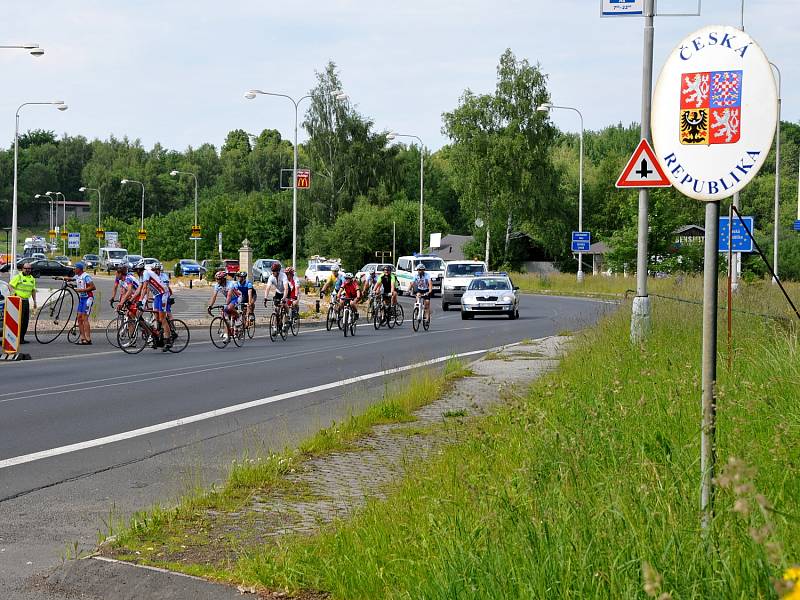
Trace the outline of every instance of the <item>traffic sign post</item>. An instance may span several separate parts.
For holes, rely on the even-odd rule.
[[[571,251],[574,253],[588,252],[591,244],[591,232],[583,232],[573,231],[571,239]]]
[[[147,231],[144,229],[139,229],[137,233],[137,238],[142,241],[146,241],[147,239]]]
[[[643,16],[644,0],[601,0],[601,16],[606,17],[633,16]]]
[[[646,138],[641,140],[622,172],[616,183],[616,188],[636,188],[671,187],[670,182]]]
[[[753,252],[753,241],[747,231],[754,231],[754,217],[750,216],[738,217],[733,217],[733,227],[731,228],[731,219],[727,216],[722,216],[719,220],[718,251],[727,253],[729,250],[734,253],[749,253]]]
[[[191,227],[191,233],[190,237],[194,239],[200,239],[201,237],[201,227],[198,225],[196,225]]]
[[[80,249],[80,232],[69,232],[68,235],[68,249]]]
[[[97,228],[95,234],[96,232],[96,238],[101,240],[105,238],[105,230],[101,228]]]

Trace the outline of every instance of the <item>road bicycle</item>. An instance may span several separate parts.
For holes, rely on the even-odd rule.
[[[424,303],[420,295],[416,295],[416,299],[412,315],[412,325],[414,332],[417,332],[421,323],[425,331],[429,330],[430,322],[430,312],[425,316]]]
[[[232,320],[225,310],[225,305],[216,305],[208,308],[209,315],[213,317],[209,327],[209,332],[212,343],[215,347],[221,349],[226,347],[232,341],[237,347],[241,347],[244,343],[246,335],[246,328],[242,320],[242,314],[240,311],[235,320]],[[219,314],[215,316],[213,310],[218,310]]]
[[[126,312],[117,331],[117,346],[128,354],[139,354],[145,347],[158,348],[163,345],[163,330],[155,312],[150,309],[139,309],[135,317]],[[190,332],[186,323],[179,319],[173,319],[171,315],[167,313],[167,319],[170,326],[170,337],[171,345],[167,350],[173,353],[180,353],[188,346],[190,339]]]
[[[58,339],[68,326],[72,323],[67,335],[68,342],[77,343],[80,339],[80,334],[77,322],[77,312],[74,319],[72,318],[75,308],[77,296],[74,284],[64,280],[60,288],[50,295],[37,313],[34,325],[34,334],[38,342],[42,344],[48,344]]]
[[[287,306],[285,301],[281,299],[273,301],[274,306],[273,311],[270,317],[269,334],[270,339],[273,343],[279,335],[283,340],[287,340],[290,319]]]
[[[344,305],[341,311],[341,326],[345,337],[355,335],[357,318],[356,317],[356,307],[354,306],[349,298],[344,298],[343,301]]]
[[[381,302],[379,302],[374,293],[370,292],[367,306],[366,317],[367,321],[374,320],[374,316],[377,310],[380,308]]]
[[[249,305],[245,304],[243,307],[242,314],[243,312],[242,318],[245,325],[245,330],[246,334],[249,339],[253,339],[255,335],[256,327],[256,322],[255,309],[251,309]]]
[[[385,324],[390,330],[396,325],[396,317],[394,309],[391,304],[387,304],[381,300],[377,304],[372,317],[374,328],[377,330]]]
[[[110,345],[119,348],[117,332],[124,325],[131,327],[135,324],[136,318],[135,312],[128,309],[129,303],[124,307],[119,307],[119,302],[112,300],[111,307],[114,308],[116,303],[118,307],[116,316],[109,321],[105,328],[105,332],[106,338]],[[147,304],[144,308],[151,309],[151,300],[148,299]]]
[[[331,331],[334,324],[339,325],[339,315],[336,306],[335,296],[332,292],[326,319],[326,330]]]

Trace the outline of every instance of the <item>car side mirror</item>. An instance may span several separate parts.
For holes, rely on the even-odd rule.
[[[513,286],[513,289],[514,291],[518,291],[520,289],[519,286]]]

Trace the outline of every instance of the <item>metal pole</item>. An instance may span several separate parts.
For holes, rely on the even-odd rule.
[[[701,467],[701,492],[700,496],[701,526],[705,531],[709,528],[713,514],[713,481],[715,470],[716,449],[715,444],[716,422],[716,386],[718,278],[717,268],[718,256],[719,200],[706,203],[705,226],[704,290],[703,306],[702,377]]]
[[[579,231],[583,232],[583,176],[584,144],[584,127],[582,114],[576,108],[576,111],[580,118],[581,126],[579,140],[579,221]],[[583,252],[578,252],[578,265],[577,280],[580,284],[584,281],[583,262]]]
[[[486,230],[486,239],[485,256],[485,260],[486,268],[490,270],[489,264],[490,242],[490,229],[487,217]]]
[[[192,174],[195,184],[195,191],[194,198],[195,202],[194,209],[194,226],[196,227],[198,224],[198,181],[196,175]],[[194,259],[197,263],[197,237],[194,240]]]
[[[396,259],[396,221],[393,221],[393,244],[392,259],[394,263]],[[800,196],[800,191],[799,193],[799,198]]]
[[[735,251],[732,255],[732,282],[731,287],[734,292],[738,291],[739,287],[739,278],[741,271],[741,253]],[[740,209],[740,193],[735,191],[732,204],[736,209]],[[731,230],[732,232],[733,223],[731,223]]]
[[[419,252],[423,253],[423,206],[424,184],[424,163],[423,165],[424,156],[423,147],[420,139],[420,204],[419,227]]]
[[[773,285],[777,284],[779,253],[780,207],[780,154],[781,106],[782,102],[781,97],[781,73],[779,68],[773,63],[769,63],[775,70],[778,76],[777,122],[776,136],[775,155],[776,164],[775,169],[774,215],[774,238],[773,261],[773,269],[776,277],[771,278]]]
[[[101,210],[101,193],[99,189],[95,189],[98,194],[98,229],[102,229]],[[103,242],[102,238],[98,238],[98,253],[100,253],[102,248],[102,244]]]
[[[18,141],[19,119],[19,111],[21,107],[17,109],[15,120],[14,157],[13,189],[12,212],[11,235],[11,251],[10,277],[14,276],[17,270],[16,268],[17,258],[16,251],[18,234],[17,229],[18,225],[17,221],[18,167]]]
[[[142,187],[142,192],[141,215],[141,225],[140,229],[144,231],[144,208],[145,192],[144,185],[145,184],[141,183]],[[144,240],[140,238],[140,255],[144,258],[143,247],[143,242]]]
[[[66,223],[67,218],[66,211],[66,199],[64,194],[60,192],[56,192],[57,195],[61,195],[62,199],[63,217],[63,227],[62,232],[67,232]],[[67,241],[64,237],[62,240],[63,251],[63,255],[67,255]]]
[[[648,247],[648,220],[649,190],[645,188],[639,190],[638,221],[637,271],[637,286],[636,295],[633,299],[631,325],[631,342],[640,343],[646,338],[650,328],[650,301],[647,289]],[[641,137],[651,143],[651,131],[650,127],[652,92],[654,23],[654,0],[644,0],[644,16],[645,20],[644,31],[642,94],[641,127]]]

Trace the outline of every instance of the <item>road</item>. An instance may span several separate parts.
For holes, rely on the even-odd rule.
[[[36,360],[0,365],[0,523],[0,588],[20,589],[23,578],[58,562],[69,544],[86,549],[94,543],[96,534],[112,521],[157,502],[167,502],[190,487],[224,479],[225,466],[246,449],[279,449],[371,402],[388,378],[380,373],[455,354],[474,356],[491,347],[580,329],[595,322],[612,304],[573,298],[524,296],[521,305],[521,319],[490,318],[462,321],[458,312],[435,312],[430,331],[414,333],[408,321],[400,328],[376,331],[362,319],[355,338],[344,338],[340,332],[308,327],[296,338],[271,343],[263,330],[246,347],[217,350],[210,344],[206,330],[194,330],[190,347],[178,356],[151,350],[130,357],[99,339],[92,347],[78,348],[60,340],[48,346],[26,345]]]

